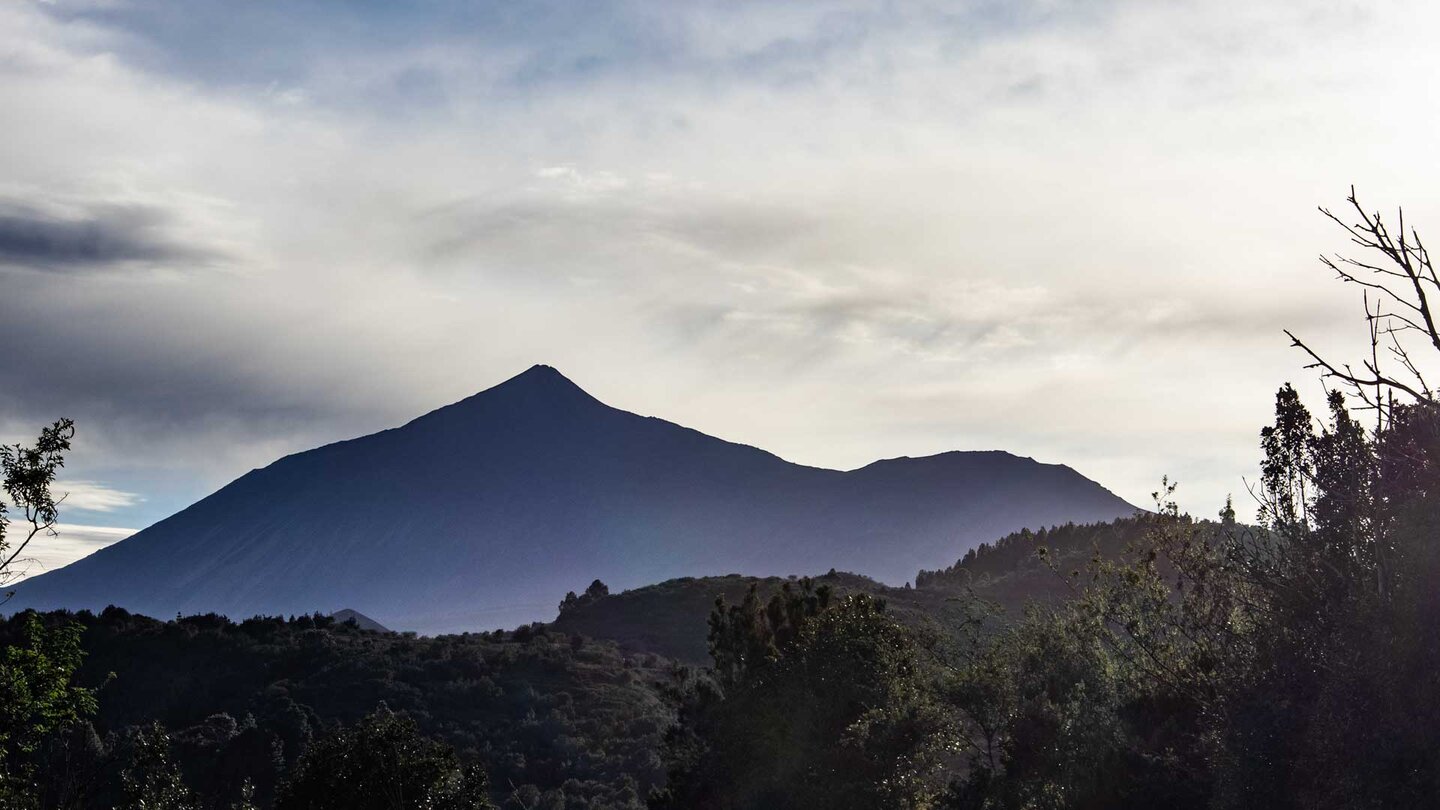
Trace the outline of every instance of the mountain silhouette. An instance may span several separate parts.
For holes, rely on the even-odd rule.
[[[380,632],[390,632],[389,629],[374,620],[355,610],[346,608],[330,614],[330,618],[339,623],[354,622],[359,629]]]
[[[432,632],[487,629],[554,617],[560,597],[599,578],[616,590],[688,575],[810,573],[836,567],[900,585],[922,568],[945,565],[972,546],[1021,528],[1130,515],[1135,507],[1071,469],[995,451],[883,460],[849,472],[808,467],[661,420],[609,408],[549,366],[537,366],[497,386],[386,431],[288,456],[242,477],[175,515],[71,565],[20,583],[5,610],[120,607],[156,616],[213,611],[235,616],[360,610],[394,628]]]

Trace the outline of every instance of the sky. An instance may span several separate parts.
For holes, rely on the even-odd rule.
[[[63,477],[62,535],[44,544],[30,573],[56,567],[174,512],[249,470],[292,452],[394,426],[546,362],[606,403],[769,450],[798,463],[848,469],[885,457],[995,448],[1071,466],[1140,506],[1169,474],[1184,508],[1212,516],[1232,492],[1243,511],[1275,389],[1288,379],[1314,402],[1324,389],[1280,330],[1289,327],[1340,358],[1358,357],[1363,336],[1358,290],[1333,281],[1316,257],[1348,246],[1316,206],[1341,207],[1352,183],[1367,206],[1440,226],[1438,4],[1339,0],[986,0],[978,2],[515,2],[25,0],[0,5],[0,439],[21,442],[60,415],[76,419],[79,433]]]

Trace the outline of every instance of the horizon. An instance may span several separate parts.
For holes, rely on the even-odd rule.
[[[0,194],[0,276],[5,280],[0,441],[28,441],[55,417],[75,417],[79,435],[58,489],[70,492],[45,571],[163,519],[249,471],[292,453],[396,426],[543,361],[604,403],[820,468],[847,470],[887,458],[990,449],[1070,467],[1140,507],[1168,474],[1186,510],[1210,518],[1231,494],[1244,518],[1276,389],[1289,380],[1314,404],[1324,389],[1280,330],[1290,328],[1337,356],[1353,356],[1366,339],[1357,290],[1339,285],[1315,258],[1348,247],[1315,206],[1340,209],[1352,183],[1366,206],[1426,226],[1440,220],[1435,169],[1398,159],[1428,153],[1440,114],[1422,103],[1440,60],[1414,32],[1440,22],[1440,10],[1426,3],[1236,4],[1216,14],[1209,3],[977,3],[947,9],[829,2],[781,9],[760,5],[537,5],[507,10],[444,2],[417,8],[372,4],[267,6],[53,1],[0,8],[0,100],[11,113]]]

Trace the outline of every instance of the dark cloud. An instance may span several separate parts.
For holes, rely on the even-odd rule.
[[[103,204],[88,206],[78,215],[68,216],[48,213],[24,204],[0,202],[0,266],[55,271],[95,270],[135,264],[147,265],[207,261],[214,258],[214,253],[178,243],[167,235],[170,217],[160,210],[149,206]]]
[[[188,469],[194,482],[173,487],[191,497],[205,494],[198,490],[291,451],[389,426],[419,411],[403,405],[387,412],[376,391],[365,383],[365,350],[344,353],[306,328],[294,308],[276,310],[277,285],[243,275],[207,273],[179,277],[129,273],[21,272],[7,274],[0,302],[0,377],[8,381],[0,395],[0,428],[28,437],[36,426],[64,415],[75,419],[83,432],[70,473],[92,480],[114,483],[107,470],[124,470],[129,481],[137,470],[156,465]],[[362,337],[348,332],[336,340],[369,348]]]

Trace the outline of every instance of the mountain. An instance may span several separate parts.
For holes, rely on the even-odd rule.
[[[343,624],[353,621],[358,629],[371,631],[389,633],[389,629],[374,620],[355,610],[346,608],[332,613],[329,617],[339,624]]]
[[[629,588],[686,575],[782,575],[836,567],[899,585],[921,568],[946,564],[969,547],[1023,527],[1114,519],[1136,509],[1072,469],[1000,452],[962,452],[881,461],[847,472],[796,465],[757,448],[727,442],[678,425],[605,406],[549,366],[536,366],[505,383],[386,431],[296,454],[254,471],[165,520],[78,562],[20,583],[7,609],[100,608],[110,604],[157,616],[213,611],[236,616],[358,609],[394,628],[433,632],[489,628],[554,617],[560,595],[600,578],[613,587]]]

